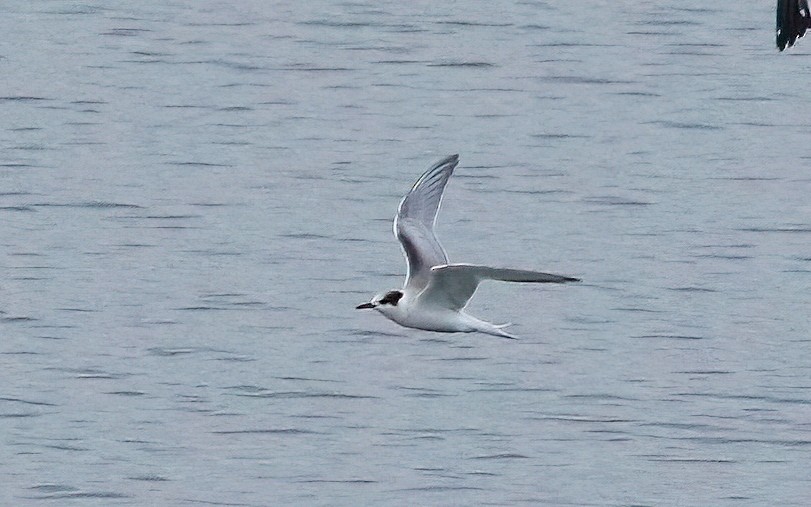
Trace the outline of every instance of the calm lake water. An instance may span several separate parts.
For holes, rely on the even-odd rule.
[[[207,1],[78,2],[9,0],[0,7],[0,248],[0,505],[54,505],[593,505],[597,506],[806,505],[811,497],[811,142],[810,39],[781,54],[773,46],[773,2],[740,3],[608,1],[584,2]],[[452,260],[542,270],[582,277],[584,283],[562,287],[485,283],[470,310],[483,319],[513,323],[518,342],[475,334],[448,335],[401,328],[377,315],[353,310],[374,293],[401,285],[405,266],[390,226],[399,199],[428,165],[453,152],[462,156],[440,214],[438,232]]]

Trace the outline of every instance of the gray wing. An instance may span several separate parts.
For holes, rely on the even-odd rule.
[[[807,29],[811,28],[811,15],[807,0],[778,0],[776,12],[776,43],[779,50],[782,51],[787,47],[792,47],[797,38],[803,37]]]
[[[448,263],[447,255],[435,235],[434,226],[444,189],[458,162],[458,155],[452,155],[435,164],[420,177],[406,196],[401,201],[394,222],[394,232],[402,247],[408,263],[408,272],[405,287],[420,291],[429,283],[431,267]]]
[[[524,270],[495,268],[483,266],[464,264],[439,265],[432,268],[432,276],[429,284],[419,296],[420,302],[455,310],[463,309],[475,292],[480,282],[487,279],[513,282],[546,283],[560,283],[580,281],[579,279],[560,275]]]

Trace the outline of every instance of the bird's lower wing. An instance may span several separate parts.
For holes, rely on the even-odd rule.
[[[497,268],[482,266],[458,264],[454,264],[441,267],[444,271],[467,272],[473,274],[483,280],[488,279],[512,282],[547,283],[560,283],[580,281],[579,279],[571,277],[528,270]]]
[[[428,285],[418,298],[423,302],[455,310],[462,309],[474,294],[480,282],[487,279],[513,282],[536,283],[562,283],[579,281],[579,279],[565,276],[526,270],[510,269],[464,264],[449,264],[431,268],[431,279]]]

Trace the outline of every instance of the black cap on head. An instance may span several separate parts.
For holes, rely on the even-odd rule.
[[[395,290],[394,291],[390,291],[380,300],[379,304],[390,304],[395,307],[399,301],[403,296],[403,292]]]

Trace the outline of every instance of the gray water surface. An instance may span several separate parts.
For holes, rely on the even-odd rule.
[[[0,7],[0,352],[0,505],[600,505],[806,505],[811,495],[811,292],[811,115],[811,39],[780,55],[773,46],[773,3],[651,2],[382,2],[274,1],[10,2]],[[400,284],[406,269],[390,226],[399,198],[432,162],[458,152],[462,161],[449,186],[437,228],[452,260],[542,270],[582,277],[582,284],[561,286],[483,284],[470,313],[495,322],[514,322],[519,341],[405,329],[353,306]]]

